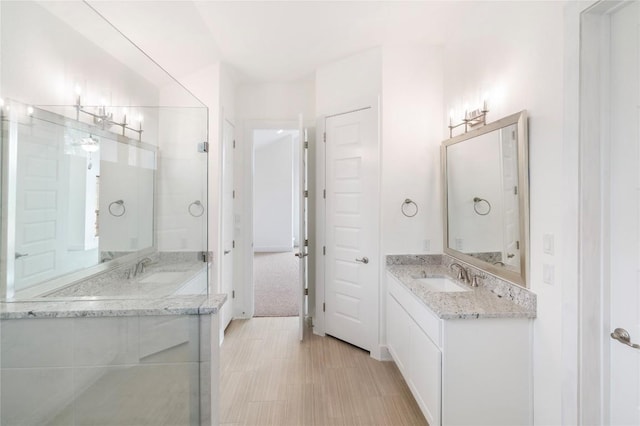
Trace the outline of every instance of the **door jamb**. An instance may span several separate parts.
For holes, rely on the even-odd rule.
[[[574,313],[577,317],[577,411],[575,415],[578,424],[606,424],[610,418],[609,405],[609,373],[610,286],[608,280],[603,278],[607,273],[608,263],[603,261],[609,247],[606,235],[609,223],[609,213],[602,207],[608,204],[608,194],[604,186],[608,179],[608,167],[609,151],[606,142],[609,126],[607,114],[609,103],[608,91],[604,90],[608,80],[608,41],[609,27],[608,14],[619,5],[621,1],[601,1],[587,5],[579,11],[579,78],[577,110],[578,161],[577,180],[578,197],[577,214],[577,238],[578,250],[576,270],[577,274],[577,308]]]

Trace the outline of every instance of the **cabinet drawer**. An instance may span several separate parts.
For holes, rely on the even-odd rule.
[[[442,332],[442,321],[433,313],[412,293],[405,287],[391,274],[387,272],[387,283],[388,291],[397,301],[438,348],[442,348],[442,342],[441,338]]]

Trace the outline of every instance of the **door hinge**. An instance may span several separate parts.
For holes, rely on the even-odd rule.
[[[232,290],[232,299],[236,298],[235,297],[235,290]]]
[[[305,288],[304,291],[304,295],[308,296],[309,293],[308,288]]]
[[[326,189],[323,189],[323,199],[326,199]]]
[[[323,255],[326,255],[326,246],[323,246],[322,252],[323,250]]]
[[[518,249],[520,249],[519,245],[520,247],[519,241],[516,241],[516,249],[520,250]]]
[[[307,247],[308,247],[309,243],[309,241],[310,240],[306,239],[304,241],[304,246]]]
[[[518,187],[516,186],[514,186],[514,195],[517,195],[518,193]]]
[[[323,301],[323,312],[326,312],[326,305]]]
[[[307,198],[308,198],[309,194],[308,190],[305,190],[304,193],[304,197]]]
[[[234,150],[236,147],[236,142],[234,139],[232,144],[233,148]]]
[[[304,143],[304,148],[307,149],[309,148],[309,144],[306,140]]]
[[[235,240],[233,240],[232,243],[232,248],[235,248]]]
[[[323,140],[326,144],[327,135],[326,137],[326,132],[324,132],[323,135]]]
[[[236,196],[236,192],[234,189],[232,192],[232,197],[234,200]]]
[[[209,152],[209,142],[200,142],[202,143],[198,143],[198,152],[202,153],[206,153]]]

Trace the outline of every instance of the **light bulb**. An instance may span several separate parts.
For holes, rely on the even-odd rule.
[[[80,96],[82,92],[82,90],[80,86],[80,85],[76,84],[78,85],[76,85],[74,90],[76,95]]]
[[[142,122],[143,120],[143,115],[141,114],[139,114],[137,118],[138,123],[139,122]]]
[[[28,106],[30,107],[27,107],[27,114],[30,116],[32,116],[34,112],[34,108],[32,106]]]
[[[4,99],[0,98],[0,108],[4,106],[5,102],[4,103]]]

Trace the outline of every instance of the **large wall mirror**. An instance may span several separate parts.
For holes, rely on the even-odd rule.
[[[154,199],[156,172],[156,147],[53,112],[6,100],[11,104],[7,115],[0,111],[0,140],[5,148],[5,160],[15,157],[13,162],[5,161],[2,165],[7,208],[3,212],[3,232],[8,240],[6,265],[2,274],[6,284],[8,298],[21,297],[24,291],[43,291],[46,286],[55,287],[102,270],[129,258],[155,250],[154,225]]]
[[[442,142],[442,161],[444,192],[444,252],[450,255],[508,281],[526,287],[529,225],[528,148],[527,115],[525,110],[461,135]]]

